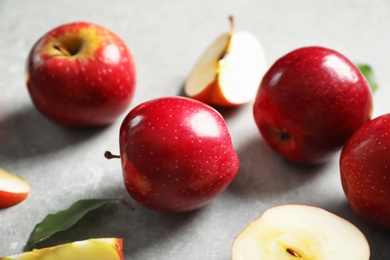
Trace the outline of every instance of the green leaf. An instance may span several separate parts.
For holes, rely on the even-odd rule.
[[[378,86],[376,82],[375,76],[373,70],[370,65],[364,64],[357,64],[357,66],[362,73],[364,75],[368,82],[370,86],[372,91],[374,92],[377,90]]]
[[[30,235],[27,243],[27,247],[31,249],[38,243],[43,241],[50,237],[57,232],[66,230],[71,227],[81,219],[89,212],[105,205],[106,203],[114,201],[119,201],[114,199],[87,199],[85,200],[80,200],[72,205],[67,209],[56,213],[47,215],[41,222],[37,224]]]

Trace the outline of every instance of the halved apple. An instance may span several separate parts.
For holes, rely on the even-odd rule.
[[[39,249],[17,255],[0,258],[0,260],[39,260],[43,259],[48,260],[114,260],[124,260],[122,239],[118,238],[98,238],[96,239],[91,239],[69,243],[47,248]]]
[[[370,249],[366,238],[362,232],[350,222],[338,216],[323,209],[317,207],[302,205],[281,205],[266,210],[262,216],[248,225],[236,238],[233,244],[232,251],[232,260],[271,259],[276,259],[280,260],[287,259],[323,259],[342,260],[346,259],[363,260],[368,260],[370,256]]]
[[[228,106],[237,106],[248,102],[254,99],[261,80],[267,69],[267,64],[265,52],[261,44],[254,35],[246,31],[234,32],[234,22],[232,17],[229,17],[231,22],[231,31],[220,36],[208,47],[199,60],[190,74],[184,87],[184,91],[187,96],[211,105]]]
[[[16,175],[10,173],[0,168],[0,208],[10,207],[17,204],[26,199],[30,191],[30,185],[22,178]]]

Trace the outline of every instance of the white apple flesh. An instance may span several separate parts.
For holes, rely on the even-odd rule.
[[[30,185],[22,178],[16,175],[9,173],[2,169],[0,169],[0,208],[10,207],[17,204],[26,199],[30,191]]]
[[[323,209],[317,207],[302,205],[284,205],[271,208],[265,211],[263,215],[258,219],[250,223],[237,237],[234,242],[232,249],[232,260],[269,259],[288,260],[297,259],[322,259],[343,260],[347,259],[362,260],[368,260],[370,256],[370,250],[368,242],[364,235],[356,226],[344,219]]]
[[[233,31],[233,21],[231,17],[232,26],[231,31],[220,36],[208,47],[199,60],[190,74],[187,80],[184,88],[185,94],[189,97],[196,99],[211,105],[228,106],[237,106],[248,102],[254,99],[261,80],[267,69],[267,62],[264,50],[261,44],[254,35],[246,31],[236,32]]]

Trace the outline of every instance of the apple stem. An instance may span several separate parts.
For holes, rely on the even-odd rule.
[[[234,29],[234,18],[231,14],[229,17],[230,25],[230,36],[228,41],[227,46],[224,50],[220,55],[218,58],[218,61],[223,59],[228,53],[230,48],[229,49],[230,43]]]
[[[121,158],[119,155],[115,155],[110,152],[111,151],[106,151],[104,154],[105,158],[110,159],[117,158]]]
[[[299,254],[294,250],[290,248],[287,248],[286,251],[291,255],[298,258],[301,258],[301,255]]]
[[[64,54],[64,55],[68,56],[72,56],[69,51],[65,48],[65,46],[60,43],[53,43],[53,48],[57,49],[58,50]]]
[[[230,27],[231,32],[235,31],[234,30],[235,22],[234,23],[234,18],[231,14],[229,17]]]

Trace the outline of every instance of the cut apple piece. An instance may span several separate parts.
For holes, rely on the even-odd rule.
[[[261,80],[267,69],[267,62],[265,53],[261,44],[254,35],[245,31],[234,33],[234,22],[232,17],[230,17],[231,25],[231,31],[220,36],[208,47],[199,60],[190,74],[185,84],[184,91],[187,96],[211,105],[226,106],[237,106],[248,102],[254,99]]]
[[[26,199],[30,191],[30,186],[25,180],[18,176],[10,173],[0,168],[0,208],[10,207],[17,204]]]
[[[360,230],[348,221],[338,216],[323,209],[317,207],[302,205],[283,205],[267,209],[262,216],[248,225],[236,238],[233,244],[232,251],[232,260],[271,259],[276,259],[280,260],[287,259],[323,259],[342,260],[346,259],[363,260],[368,260],[370,256],[370,249],[366,238]]]
[[[116,238],[98,238],[96,239],[91,239],[69,243],[47,248],[39,249],[17,255],[0,258],[0,260],[39,260],[43,259],[50,260],[120,260],[124,260],[123,252],[123,248],[122,239]]]

